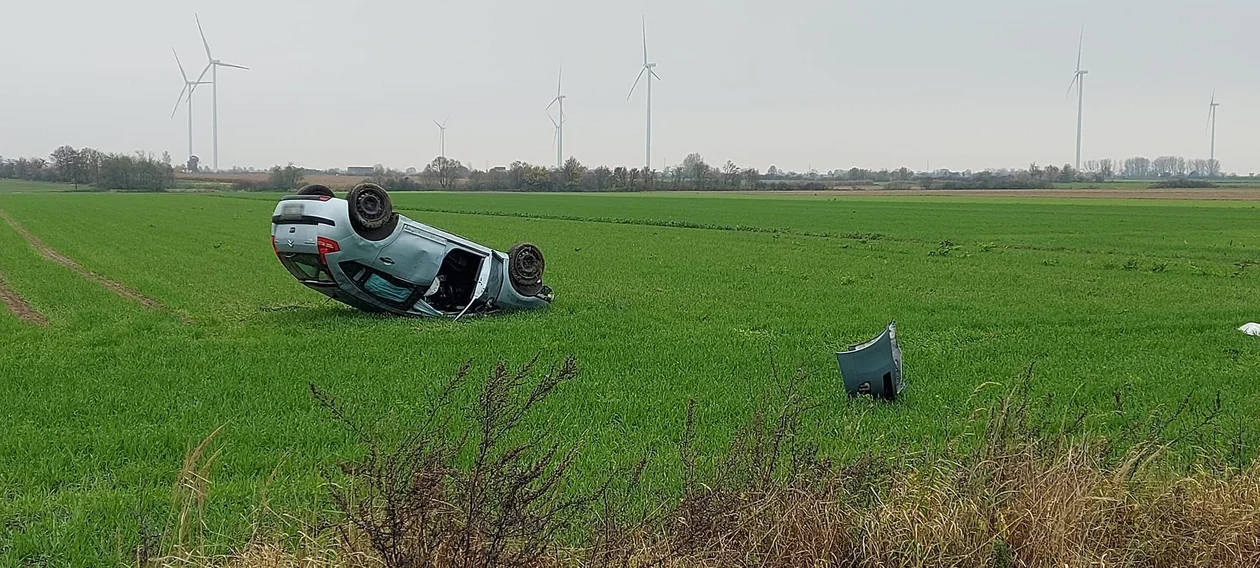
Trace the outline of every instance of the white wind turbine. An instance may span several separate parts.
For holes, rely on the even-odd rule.
[[[205,76],[206,72],[210,72],[212,77],[212,110],[213,168],[216,172],[219,168],[218,141],[217,98],[217,68],[226,67],[247,70],[247,67],[223,62],[213,57],[199,20],[199,16],[195,14],[198,27],[208,60],[208,64],[199,77],[198,82]]]
[[[644,18],[643,25],[643,37],[644,59],[642,68],[627,98],[629,100],[640,81],[647,73],[647,81],[646,85],[647,93],[646,148],[646,154],[645,167],[649,172],[651,168],[651,127],[652,79],[661,80],[654,70],[656,63],[649,63],[646,41],[646,27]]]
[[[173,119],[178,110],[180,103],[184,101],[184,96],[187,92],[188,124],[188,159],[194,155],[193,146],[193,107],[192,102],[193,94],[197,85],[208,84],[210,82],[190,81],[173,47],[172,49],[173,53],[177,62],[184,84],[183,88],[173,109],[171,117]]]
[[[1215,141],[1216,129],[1217,107],[1221,106],[1215,99],[1215,91],[1213,91],[1211,101],[1209,107],[1209,120],[1211,133],[1210,166],[1213,174],[1216,168],[1215,155]]]
[[[449,114],[442,123],[438,123],[435,119],[433,122],[440,130],[440,157],[445,158],[445,138],[446,124],[449,120]]]
[[[561,88],[563,65],[561,65],[558,79],[556,96],[546,108],[549,117],[555,126],[556,131],[555,138],[552,140],[556,143],[557,151],[557,169],[562,169],[564,159],[563,142],[563,125],[566,119],[563,108],[565,95],[561,94]],[[558,104],[559,120],[552,118],[549,111],[552,106]]]
[[[1083,49],[1083,37],[1084,27],[1082,26],[1080,41],[1078,45],[1078,60],[1073,80],[1068,90],[1069,96],[1074,86],[1077,90],[1078,94],[1078,117],[1076,147],[1076,159],[1075,166],[1078,172],[1080,171],[1081,163],[1082,131],[1083,125],[1083,98],[1084,78],[1089,72],[1081,68],[1082,55]]]

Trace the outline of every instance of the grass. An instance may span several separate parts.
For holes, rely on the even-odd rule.
[[[1085,408],[1090,430],[1113,435],[1154,412],[1172,413],[1188,394],[1204,404],[1219,394],[1225,407],[1217,426],[1189,442],[1205,453],[1228,454],[1239,431],[1252,444],[1260,398],[1251,379],[1260,369],[1260,344],[1235,329],[1260,317],[1255,305],[1260,239],[1251,203],[665,195],[395,194],[402,213],[503,250],[519,239],[536,242],[548,256],[547,282],[557,291],[557,303],[546,312],[454,322],[384,318],[360,314],[301,288],[276,262],[266,237],[275,195],[14,194],[0,189],[0,207],[56,251],[163,304],[169,311],[146,309],[40,257],[9,227],[0,223],[0,271],[7,284],[48,317],[52,325],[37,329],[0,312],[0,374],[7,381],[0,414],[0,563],[111,564],[170,511],[170,488],[189,449],[222,425],[207,525],[216,547],[242,542],[250,529],[247,514],[272,471],[280,470],[267,498],[274,509],[312,516],[326,506],[320,470],[354,455],[357,445],[321,411],[307,390],[309,381],[377,417],[382,432],[400,432],[425,405],[424,395],[468,360],[483,375],[498,361],[577,359],[583,375],[549,400],[529,427],[589,441],[573,471],[578,484],[594,484],[608,467],[649,455],[670,462],[687,399],[695,399],[703,419],[699,438],[711,442],[728,438],[765,389],[771,357],[783,368],[802,367],[813,379],[805,388],[825,408],[809,431],[835,457],[942,444],[959,436],[992,382],[1008,382],[1036,361],[1038,394],[1056,393],[1050,412],[1067,420]],[[873,335],[895,317],[906,355],[909,391],[895,406],[849,400],[841,391],[832,352]],[[680,484],[675,467],[649,468],[644,485],[666,491]]]

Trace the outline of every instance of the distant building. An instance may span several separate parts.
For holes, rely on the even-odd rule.
[[[361,167],[351,166],[346,168],[346,174],[353,176],[370,176],[374,174],[374,167]]]
[[[199,170],[199,158],[195,155],[189,157],[186,168],[186,171],[193,173],[197,173]]]

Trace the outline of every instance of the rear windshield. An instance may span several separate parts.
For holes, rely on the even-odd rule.
[[[321,264],[318,255],[312,254],[298,254],[281,254],[282,263],[294,277],[302,281],[314,281],[332,283],[333,279],[327,268]]]

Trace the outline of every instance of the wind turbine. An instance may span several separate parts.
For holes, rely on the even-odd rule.
[[[212,92],[212,110],[213,122],[212,126],[213,152],[213,168],[216,172],[219,168],[218,142],[217,97],[217,68],[226,67],[247,70],[247,67],[224,62],[213,57],[197,14],[194,14],[208,60],[208,64],[199,77],[199,83],[208,70],[211,74]]]
[[[446,124],[449,120],[449,114],[442,123],[439,123],[435,120],[433,121],[435,125],[439,127],[440,131],[440,157],[445,158],[445,150],[444,143],[445,136]]]
[[[1084,78],[1089,72],[1081,68],[1082,55],[1083,51],[1083,40],[1084,26],[1082,26],[1080,41],[1078,48],[1078,60],[1073,80],[1068,90],[1069,96],[1074,86],[1077,90],[1078,94],[1078,116],[1076,150],[1076,161],[1075,166],[1077,171],[1080,172],[1081,160],[1082,134],[1083,120],[1083,96]]]
[[[1216,127],[1217,107],[1221,106],[1215,99],[1215,91],[1213,91],[1211,101],[1209,107],[1209,120],[1211,132],[1211,139],[1210,162],[1209,169],[1214,171],[1216,166],[1215,157],[1215,141]]]
[[[171,117],[173,119],[181,102],[183,102],[185,93],[187,93],[188,123],[188,159],[194,155],[193,148],[193,111],[192,98],[196,85],[209,84],[208,82],[194,81],[190,81],[173,47],[172,49],[173,53],[177,62],[184,84],[178,99],[173,109]]]
[[[642,68],[626,99],[629,100],[640,81],[647,73],[647,80],[646,84],[647,94],[646,147],[646,157],[645,164],[648,171],[651,169],[651,128],[652,78],[661,79],[654,71],[656,64],[649,62],[646,41],[646,25],[644,18],[643,23],[643,37],[644,59]]]
[[[549,111],[551,107],[558,103],[559,120],[552,118],[553,123],[556,128],[556,134],[555,138],[557,150],[557,169],[562,169],[564,159],[563,142],[563,125],[565,121],[565,115],[563,111],[563,107],[565,95],[561,94],[561,87],[563,66],[561,63],[558,79],[556,96],[546,108],[549,118],[551,118]]]

